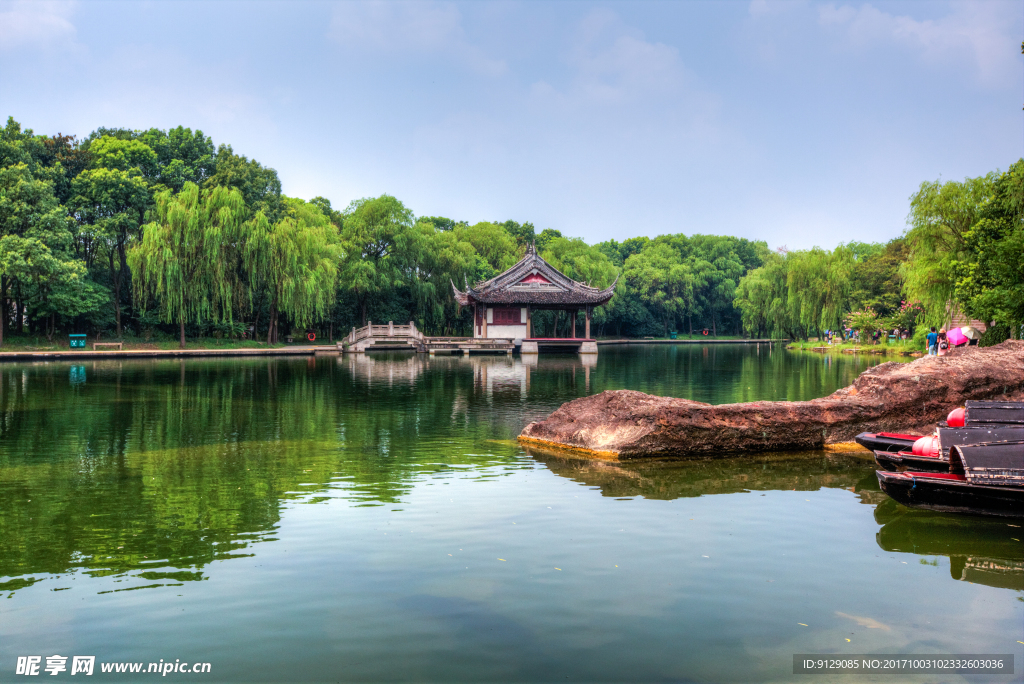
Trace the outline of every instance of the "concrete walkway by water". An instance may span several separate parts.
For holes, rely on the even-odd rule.
[[[316,353],[337,353],[337,346],[333,345],[299,345],[276,348],[216,349],[157,349],[91,350],[17,351],[0,351],[0,361],[25,361],[93,359],[201,357],[235,357],[312,355]]]

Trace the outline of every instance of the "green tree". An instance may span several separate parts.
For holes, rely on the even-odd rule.
[[[659,317],[666,336],[670,326],[674,326],[679,316],[685,315],[693,305],[694,297],[694,282],[693,275],[689,268],[679,261],[678,253],[665,243],[656,243],[629,257],[624,263],[623,276],[634,294]]]
[[[129,249],[127,259],[132,275],[135,296],[144,312],[150,296],[158,300],[163,320],[178,323],[181,347],[185,348],[185,323],[230,321],[240,285],[238,276],[239,250],[248,212],[242,194],[236,190],[220,187],[201,192],[198,186],[188,182],[177,196],[167,190],[157,196],[156,220],[143,227],[142,239]]]
[[[92,168],[98,168],[115,169],[125,171],[136,170],[148,180],[155,180],[158,171],[157,154],[147,145],[138,139],[124,140],[108,136],[104,136],[91,142],[88,148],[91,158]]]
[[[879,244],[847,243],[846,247],[854,251],[855,259],[851,274],[851,292],[850,296],[852,309],[870,309],[883,318],[892,317],[903,306],[901,267],[908,255],[908,250],[905,240],[897,238],[884,245]]]
[[[138,238],[139,231],[150,203],[150,191],[142,175],[136,169],[97,168],[84,171],[72,182],[72,196],[68,207],[78,226],[77,243],[87,266],[91,267],[99,259],[105,258],[113,291],[112,301],[118,338],[122,335],[122,320],[121,301],[130,279],[127,261],[127,251],[131,243]]]
[[[54,194],[60,203],[67,204],[71,196],[72,190],[71,186],[74,179],[83,171],[92,165],[92,154],[77,140],[76,136],[58,134],[42,139],[43,149],[39,160],[46,178],[52,182],[54,187]]]
[[[967,255],[966,234],[981,216],[982,207],[992,198],[997,174],[991,173],[978,178],[969,178],[961,182],[925,182],[911,198],[911,207],[905,239],[909,250],[909,257],[902,267],[904,290],[908,300],[919,300],[925,307],[928,324],[945,323],[949,305],[953,300],[955,283],[954,262],[962,261]]]
[[[508,220],[501,224],[505,230],[516,242],[519,249],[519,253],[525,253],[526,245],[536,242],[535,226],[531,223],[527,222],[521,224],[512,220]]]
[[[470,242],[460,239],[455,230],[436,229],[432,223],[421,220],[413,228],[421,234],[421,248],[416,270],[416,276],[411,282],[411,294],[416,313],[415,317],[425,329],[452,335],[458,332],[465,316],[460,317],[457,303],[451,295],[451,283],[461,284],[468,280],[476,281],[492,272],[491,268]]]
[[[740,281],[737,287],[734,305],[741,313],[743,328],[758,337],[774,337],[784,335],[791,338],[804,337],[803,331],[799,324],[799,317],[790,304],[788,285],[788,274],[787,255],[772,253],[767,255],[762,266],[748,272]]]
[[[366,325],[368,308],[371,301],[409,282],[414,275],[422,242],[420,234],[413,230],[414,218],[412,212],[393,196],[383,195],[376,198],[369,198],[353,201],[345,212],[342,234],[343,259],[340,276],[340,285],[354,294],[361,315],[362,325]]]
[[[806,333],[812,331],[819,334],[827,329],[838,329],[842,324],[844,315],[849,311],[851,286],[850,277],[854,263],[852,250],[840,245],[831,252],[817,248],[805,251],[792,252],[787,255],[787,283],[791,310],[795,312],[800,326]]]
[[[43,246],[48,254],[52,251],[63,252],[70,246],[71,238],[65,210],[57,201],[53,193],[52,183],[34,178],[26,162],[20,161],[13,165],[0,168],[0,236],[31,240],[31,247]],[[20,289],[21,282],[29,271],[22,269],[10,270],[0,270],[0,344],[2,344],[10,312],[10,294],[12,287]],[[8,264],[17,263],[16,254],[25,254],[26,243],[8,243]],[[23,298],[19,296],[15,302],[15,311],[19,329],[25,304]],[[18,158],[17,154],[9,154],[7,159]]]
[[[271,306],[267,341],[270,345],[278,341],[278,313],[284,311],[302,329],[326,316],[336,296],[340,248],[340,240],[337,230],[317,206],[293,198],[284,198],[284,218],[272,225],[261,211],[257,214],[246,237],[244,260],[254,288],[264,289]]]
[[[960,258],[952,262],[954,281],[954,298],[972,318],[995,323],[995,327],[1006,329],[1013,338],[1020,339],[1024,322],[1024,158],[1016,162],[994,181],[992,196],[981,210],[980,217],[964,235],[963,248]]]
[[[216,172],[216,150],[211,139],[200,131],[179,126],[168,131],[152,128],[139,135],[138,139],[152,149],[156,154],[157,175],[155,181],[164,187],[179,192],[187,181],[202,186]]]
[[[344,219],[343,212],[338,211],[333,208],[330,200],[321,196],[316,196],[309,203],[319,208],[321,212],[334,226],[340,230],[343,225]]]
[[[247,206],[254,212],[262,211],[269,221],[276,222],[281,216],[283,210],[282,203],[282,185],[275,169],[263,166],[258,162],[241,155],[236,155],[230,145],[221,145],[218,149],[215,162],[217,170],[208,178],[207,186],[235,188],[240,191]]]
[[[600,250],[585,243],[582,239],[559,237],[549,241],[542,256],[557,269],[572,279],[590,286],[604,289],[611,285],[618,274],[618,270],[607,256]],[[592,320],[593,325],[603,325],[606,321],[605,307],[596,307]],[[556,312],[556,326],[558,316]]]
[[[453,230],[459,240],[470,243],[474,248],[495,271],[501,272],[509,268],[518,261],[522,253],[514,238],[500,225],[488,222],[480,222],[471,226],[458,226]]]
[[[536,242],[536,248],[538,252],[542,252],[546,249],[549,242],[554,239],[562,237],[562,234],[557,230],[548,228],[536,235],[535,244]]]
[[[0,272],[15,280],[24,287],[23,297],[33,302],[34,313],[47,321],[45,333],[51,342],[57,326],[57,318],[73,318],[97,310],[109,300],[109,294],[86,278],[86,267],[82,261],[71,258],[62,258],[39,239],[7,235],[0,239]]]

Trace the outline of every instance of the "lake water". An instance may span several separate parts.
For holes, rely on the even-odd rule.
[[[767,346],[603,346],[595,365],[573,356],[543,356],[533,365],[513,357],[435,357],[407,354],[306,358],[160,360],[0,365],[0,681],[16,681],[17,656],[46,656],[68,656],[66,678],[74,655],[94,655],[96,680],[133,681],[128,674],[103,674],[101,662],[209,662],[209,674],[167,674],[182,681],[823,681],[791,672],[794,653],[1013,653],[1016,657],[1014,677],[909,676],[900,681],[1021,681],[1024,665],[1024,529],[1005,521],[915,512],[896,505],[878,490],[871,459],[819,452],[751,455],[727,460],[614,463],[560,458],[524,450],[513,441],[521,428],[575,397],[622,387],[710,402],[815,398],[848,384],[878,357],[828,357]]]

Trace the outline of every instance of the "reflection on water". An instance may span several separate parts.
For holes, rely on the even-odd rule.
[[[877,535],[878,546],[887,551],[908,552],[923,556],[944,556],[950,558],[950,573],[953,579],[982,584],[990,586],[1024,591],[1024,545],[1021,541],[1021,526],[1002,520],[943,514],[906,508],[887,498],[875,510],[875,518],[882,526]]]
[[[523,450],[556,474],[599,489],[604,496],[670,500],[685,497],[773,490],[814,491],[823,488],[839,488],[861,492],[870,497],[870,491],[879,491],[870,463],[864,457],[820,452],[761,454],[725,459],[663,460],[648,462],[612,462],[568,457],[530,445]]]
[[[1020,529],[897,508],[878,489],[872,460],[850,454],[763,454],[726,460],[611,463],[580,460],[520,447],[514,439],[527,422],[541,418],[567,400],[608,389],[628,388],[716,403],[763,399],[810,399],[846,385],[877,358],[832,358],[756,347],[662,347],[602,348],[599,357],[432,357],[404,353],[289,359],[111,361],[0,365],[0,590],[6,598],[0,619],[0,670],[17,653],[99,652],[135,660],[143,611],[146,639],[220,664],[224,679],[703,679],[720,682],[783,679],[794,652],[830,652],[854,639],[859,649],[937,644],[957,633],[978,652],[1010,652],[1012,645],[988,643],[1021,617]],[[1002,610],[966,630],[949,617],[983,599]],[[928,623],[906,622],[907,605]],[[851,617],[893,629],[859,628]]]

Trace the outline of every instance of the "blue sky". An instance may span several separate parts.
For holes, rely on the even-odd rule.
[[[322,194],[340,208],[357,198],[390,193],[420,215],[442,215],[471,222],[513,218],[591,241],[675,232],[732,234],[791,248],[828,247],[850,240],[887,241],[904,230],[909,197],[924,180],[954,180],[1006,168],[1024,153],[1024,64],[1019,50],[1024,31],[1024,2],[629,2],[385,2],[0,2],[0,112],[39,132],[87,134],[96,127],[192,127],[279,171],[286,194],[307,198]]]

